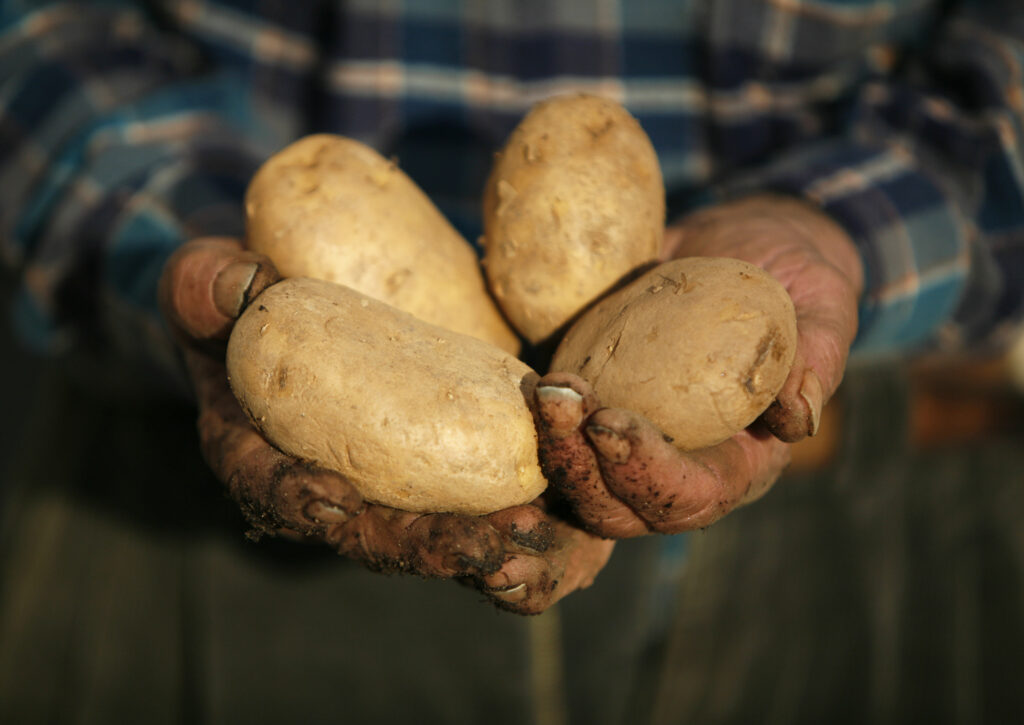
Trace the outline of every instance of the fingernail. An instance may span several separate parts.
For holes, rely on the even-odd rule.
[[[315,500],[306,505],[303,511],[304,515],[312,522],[327,524],[334,524],[347,522],[350,517],[349,513],[344,509],[329,502],[324,500]]]
[[[538,553],[544,553],[550,548],[554,541],[554,529],[547,521],[540,521],[534,528],[524,531],[516,529],[510,534],[513,542],[522,547]]]
[[[594,424],[587,426],[586,431],[588,437],[601,456],[613,463],[622,464],[628,462],[631,452],[631,446],[629,440],[619,432],[601,425]]]
[[[816,434],[820,423],[820,415],[824,396],[821,382],[814,370],[809,368],[804,373],[799,394],[808,405],[810,417],[808,434],[812,436]]]
[[[584,401],[581,395],[571,388],[558,386],[542,386],[537,388],[536,393],[538,404],[538,411],[541,417],[550,428],[550,433],[559,437],[567,435],[578,427],[583,420],[584,406]]]
[[[259,265],[253,262],[237,261],[228,265],[220,272],[215,280],[213,293],[215,306],[221,313],[230,318],[236,318],[241,312],[246,302],[249,290],[258,271]]]
[[[525,599],[528,593],[527,587],[524,582],[512,587],[499,590],[489,590],[491,596],[508,603],[513,603],[521,601]]]

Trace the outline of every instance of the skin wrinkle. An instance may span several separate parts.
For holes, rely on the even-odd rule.
[[[556,442],[548,436],[541,436],[539,455],[543,471],[553,488],[560,490],[569,500],[570,505],[585,529],[591,533],[602,536],[632,535],[632,527],[621,529],[615,523],[619,521],[628,522],[635,521],[637,517],[627,503],[612,496],[605,486],[592,449],[588,446],[577,428],[568,438]],[[550,430],[550,425],[540,416],[540,424],[545,431]],[[582,509],[584,501],[589,505]],[[575,453],[568,452],[574,447]],[[584,414],[588,410],[585,403]]]
[[[649,530],[658,533],[669,533],[676,530],[681,526],[688,528],[700,528],[708,525],[718,517],[709,518],[703,515],[708,509],[717,507],[715,495],[708,501],[698,507],[696,511],[687,510],[693,508],[685,506],[676,507],[676,497],[670,496],[668,513],[664,503],[657,503],[651,495],[650,503],[634,507]],[[697,475],[698,481],[702,478],[701,474],[710,475],[717,489],[723,489],[721,481],[710,469],[698,463],[700,470]],[[683,488],[689,477],[684,473],[680,473],[674,483],[676,488]]]
[[[643,462],[637,460],[638,456],[632,455],[624,463],[617,463],[604,458],[601,463],[602,473],[606,470],[612,474],[605,478],[613,482],[608,488],[629,510],[633,516],[632,525],[627,528],[629,537],[660,531],[649,514],[649,510],[657,510],[663,508],[663,504],[645,502],[654,498],[654,488],[648,476],[643,476],[648,482],[645,491],[634,491],[640,482],[640,476],[635,473],[623,475],[625,471],[639,469],[646,473],[647,465]],[[634,419],[623,430],[621,434],[629,440],[631,450],[641,450],[642,442],[637,439],[638,426]],[[614,485],[623,478],[633,485],[628,487]],[[672,496],[673,506],[675,500]]]
[[[712,524],[733,508],[740,498],[732,495],[725,483],[726,478],[720,468],[709,463],[694,461],[698,468],[698,478],[711,481],[712,487],[717,493],[706,496],[704,504],[695,510],[683,513],[681,520],[673,521],[674,526],[684,525],[688,528],[704,528]],[[666,528],[664,522],[661,527]]]

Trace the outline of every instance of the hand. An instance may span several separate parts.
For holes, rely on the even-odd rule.
[[[822,408],[840,384],[857,325],[857,302],[864,281],[858,253],[846,233],[822,213],[799,200],[764,195],[700,210],[666,231],[662,261],[683,256],[715,256],[739,258],[763,267],[786,287],[796,308],[798,336],[795,362],[774,404],[751,426],[721,444],[699,451],[683,452],[666,442],[661,432],[645,418],[626,410],[603,408],[590,386],[580,378],[563,372],[542,377],[536,392],[542,466],[553,486],[560,491],[588,531],[619,539],[654,532],[672,533],[706,527],[736,507],[760,497],[771,487],[789,461],[789,444],[816,432]]]
[[[266,442],[252,426],[229,389],[224,362],[225,345],[235,319],[260,292],[280,278],[269,259],[244,250],[236,239],[206,238],[186,243],[167,263],[160,284],[160,305],[181,349],[196,396],[200,442],[204,458],[238,504],[251,527],[252,538],[267,534],[317,540],[375,570],[409,572],[428,577],[458,578],[473,584],[500,607],[523,613],[537,613],[574,590],[587,586],[609,557],[612,544],[573,527],[546,512],[541,501],[480,517],[445,514],[416,514],[367,503],[341,475],[286,456]]]

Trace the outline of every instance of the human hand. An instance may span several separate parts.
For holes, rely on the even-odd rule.
[[[428,577],[458,578],[475,586],[500,607],[523,613],[538,613],[568,593],[588,585],[609,557],[613,544],[575,528],[546,511],[542,501],[480,517],[445,514],[417,514],[368,503],[340,474],[288,457],[266,442],[251,424],[229,389],[224,361],[225,345],[235,319],[261,291],[280,278],[270,260],[243,249],[237,239],[205,238],[186,243],[167,263],[160,284],[161,308],[178,342],[196,395],[200,443],[205,460],[241,508],[255,538],[267,534],[320,541],[375,570],[413,573]]]
[[[628,410],[603,408],[590,386],[577,376],[555,372],[541,378],[536,392],[542,466],[551,484],[565,497],[587,530],[617,539],[654,532],[673,533],[708,526],[736,507],[760,497],[770,488],[790,460],[789,444],[816,432],[822,408],[840,384],[857,325],[857,302],[864,280],[858,253],[846,233],[821,212],[798,200],[764,194],[698,211],[666,230],[662,260],[691,256],[734,257],[756,264],[772,274],[789,292],[796,310],[798,338],[794,363],[778,397],[757,422],[721,444],[697,451],[683,452],[672,446],[651,422]]]

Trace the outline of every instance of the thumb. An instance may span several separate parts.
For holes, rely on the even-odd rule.
[[[816,432],[822,408],[840,384],[857,328],[857,305],[864,282],[863,265],[853,239],[837,223],[818,208],[801,199],[762,194],[710,207],[690,214],[665,240],[667,254],[674,256],[697,255],[737,257],[761,266],[783,284],[793,301],[797,324],[797,348],[791,371],[774,404],[762,415],[762,420],[777,438],[792,443]]]
[[[159,300],[163,314],[176,333],[187,341],[201,342],[226,339],[235,319],[257,295],[281,277],[269,258],[245,250],[238,239],[223,237],[205,237],[188,242],[173,254],[166,264],[159,285]]]
[[[797,350],[789,375],[775,401],[762,416],[763,421],[774,435],[783,441],[794,442],[817,432],[822,409],[838,387],[843,377],[850,349],[857,331],[858,288],[851,276],[832,264],[822,261],[805,268],[805,273],[792,277],[787,286],[794,303],[797,321]]]

